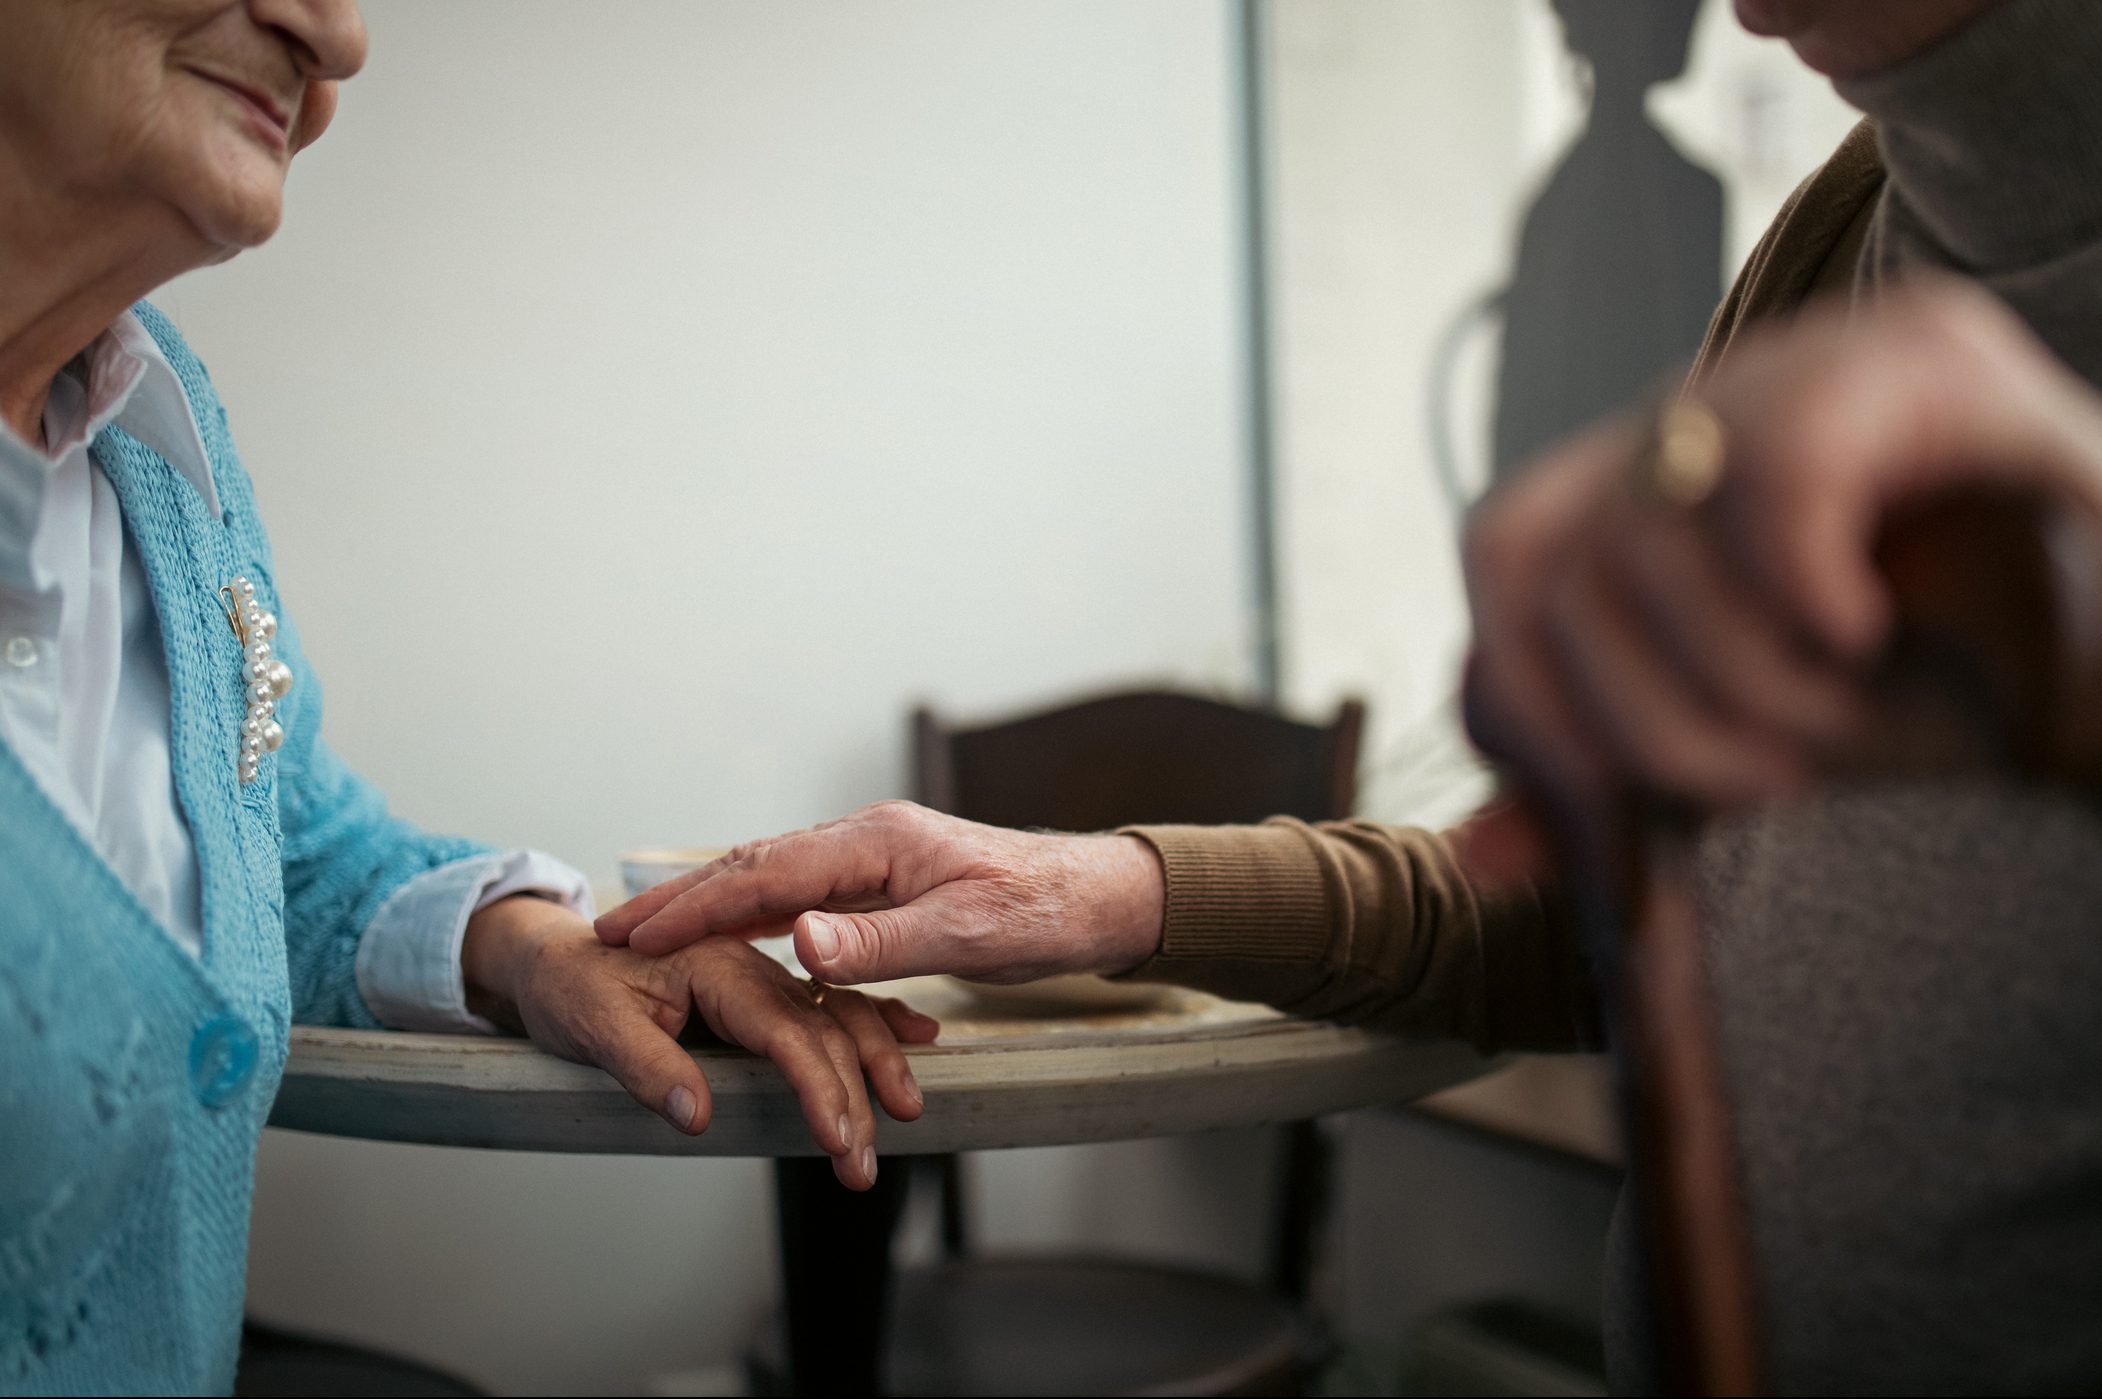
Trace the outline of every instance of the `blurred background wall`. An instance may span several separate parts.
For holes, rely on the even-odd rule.
[[[974,717],[1135,680],[1249,694],[1256,581],[1249,485],[1240,6],[1227,0],[972,0],[421,3],[366,0],[374,52],[332,131],[294,173],[286,229],[268,248],[179,283],[163,301],[211,364],[275,533],[280,575],[329,690],[332,739],[419,821],[556,851],[610,886],[617,851],[636,844],[726,843],[904,792],[904,713],[919,698]],[[1399,821],[1455,816],[1481,788],[1446,705],[1465,632],[1448,505],[1429,466],[1425,387],[1442,327],[1507,268],[1519,209],[1582,116],[1547,0],[1266,0],[1258,6],[1285,698],[1317,713],[1351,690],[1372,700],[1368,812]],[[763,1163],[502,1157],[268,1134],[262,1157],[250,1309],[260,1316],[438,1361],[496,1389],[615,1392],[728,1363],[774,1288],[770,1193]],[[1452,1140],[1406,1117],[1372,1113],[1348,1121],[1335,1282],[1353,1336],[1382,1347],[1443,1298],[1493,1286],[1588,1306],[1611,1182]],[[1245,1269],[1258,1257],[1269,1140],[1257,1134],[980,1158],[985,1242],[1116,1246]],[[1689,77],[1654,96],[1651,110],[1726,181],[1732,266],[1773,207],[1846,126],[1843,109],[1780,50],[1742,38],[1718,0],[1706,6]],[[1469,463],[1484,456],[1490,351],[1474,345],[1457,362],[1454,398]]]

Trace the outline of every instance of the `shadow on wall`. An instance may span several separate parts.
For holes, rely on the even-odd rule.
[[[1432,388],[1433,449],[1455,509],[1464,509],[1476,490],[1463,482],[1450,424],[1451,374],[1461,345],[1488,316],[1502,314],[1501,358],[1495,381],[1489,485],[1501,484],[1550,443],[1656,388],[1662,376],[1697,351],[1723,287],[1724,193],[1718,176],[1687,158],[1651,120],[1645,102],[1650,89],[1684,74],[1700,0],[1550,0],[1590,93],[1586,125],[1524,214],[1511,282],[1465,307],[1444,334]]]
[[[1650,389],[1659,375],[1697,350],[1721,292],[1724,194],[1717,176],[1688,159],[1650,119],[1644,102],[1649,89],[1684,73],[1698,0],[1553,0],[1570,53],[1589,71],[1591,98],[1586,126],[1530,208],[1524,220],[1513,279],[1504,296],[1505,325],[1493,431],[1493,480],[1500,484],[1540,448]]]

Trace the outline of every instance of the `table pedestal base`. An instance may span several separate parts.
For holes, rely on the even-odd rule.
[[[828,1157],[779,1158],[774,1164],[784,1303],[788,1386],[797,1395],[875,1395],[882,1392],[881,1378],[891,1307],[891,1244],[911,1183],[910,1159],[893,1160],[868,1192],[851,1192],[838,1182]]]

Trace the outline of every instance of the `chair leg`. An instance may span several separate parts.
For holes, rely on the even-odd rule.
[[[955,1153],[928,1159],[938,1187],[940,1237],[943,1256],[952,1261],[964,1258],[971,1253],[971,1233],[967,1192],[968,1180],[963,1157]]]
[[[904,1172],[886,1173],[868,1192],[852,1193],[838,1183],[826,1158],[782,1158],[774,1162],[782,1267],[789,1383],[793,1394],[867,1395],[880,1393],[892,1277],[891,1244],[909,1182]]]
[[[1279,1295],[1303,1305],[1310,1299],[1318,1257],[1318,1241],[1327,1221],[1330,1199],[1332,1148],[1319,1122],[1308,1120],[1287,1124],[1283,1133],[1269,1264],[1270,1284]]]

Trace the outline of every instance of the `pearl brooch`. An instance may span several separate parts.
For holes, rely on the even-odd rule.
[[[221,589],[229,621],[242,648],[242,678],[248,707],[240,729],[237,770],[243,786],[258,779],[262,757],[281,748],[286,733],[276,718],[277,704],[292,690],[295,676],[288,664],[276,656],[272,644],[279,626],[275,615],[260,605],[254,583],[245,577],[238,577]]]

